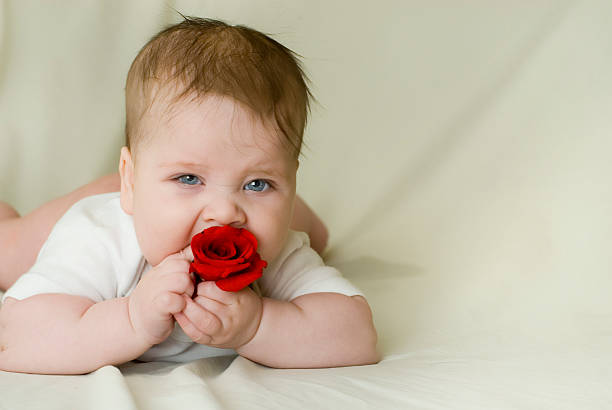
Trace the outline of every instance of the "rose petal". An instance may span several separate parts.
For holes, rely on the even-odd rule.
[[[260,270],[259,272],[248,272],[240,274],[216,281],[217,286],[224,291],[235,292],[240,290],[252,283],[263,275]]]
[[[243,258],[240,258],[228,260],[219,259],[201,258],[194,258],[194,261],[199,263],[203,265],[209,265],[221,268],[225,268],[241,264],[248,263],[249,261]]]
[[[234,243],[228,241],[224,241],[220,243],[214,243],[212,247],[207,251],[212,251],[217,258],[222,259],[230,259],[235,257],[239,253]],[[210,256],[212,255],[206,253]]]
[[[202,264],[195,261],[190,264],[190,271],[196,273],[206,280],[216,280],[224,278],[230,276],[230,275],[239,273],[249,268],[250,264],[246,263],[238,265],[233,265],[225,267],[219,267],[208,264]]]

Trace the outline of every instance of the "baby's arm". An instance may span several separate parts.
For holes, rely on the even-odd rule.
[[[263,297],[263,312],[259,327],[254,337],[248,343],[237,349],[239,354],[259,363],[276,368],[308,368],[331,367],[373,364],[381,360],[376,349],[377,336],[369,306],[365,298],[358,296],[351,297],[335,293],[314,293],[298,297],[290,302],[281,301]]]
[[[310,245],[317,253],[322,254],[327,245],[328,237],[328,232],[324,223],[300,197],[296,196],[294,207],[293,219],[291,225],[292,230],[304,232],[309,236],[310,241]]]
[[[0,369],[6,371],[52,374],[78,374],[87,373],[106,365],[119,364],[136,358],[150,347],[146,341],[137,335],[132,325],[128,311],[128,298],[113,299],[96,303],[84,297],[60,294],[41,294],[20,301],[10,298],[6,299],[0,311]]]
[[[193,301],[187,298],[185,310],[175,316],[182,328],[195,342],[217,347],[235,349],[241,355],[264,365],[280,368],[301,368],[332,367],[378,363],[379,358],[376,348],[377,336],[368,302],[361,296],[347,296],[335,293],[314,293],[298,297],[289,302],[266,298],[261,298],[248,288],[235,292],[225,292],[218,288],[214,282],[199,283],[197,297]]]
[[[174,327],[173,315],[185,309],[185,295],[193,295],[194,285],[189,274],[189,260],[193,258],[189,247],[181,252],[167,257],[143,277],[129,297],[111,299],[96,303],[85,297],[61,294],[41,294],[20,300],[7,298],[0,312],[0,370],[20,372],[54,374],[80,374],[90,372],[106,365],[115,365],[137,358],[152,346],[166,339]]]

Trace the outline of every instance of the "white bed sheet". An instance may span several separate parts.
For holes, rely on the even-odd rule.
[[[373,309],[383,360],[378,365],[332,369],[284,370],[266,368],[242,358],[207,359],[183,365],[153,363],[106,367],[85,376],[41,376],[0,372],[0,409],[137,408],[301,409],[305,408],[356,409],[612,409],[612,302],[609,297],[612,286],[612,114],[612,3],[602,1],[466,2],[443,1],[323,2],[275,1],[79,2],[3,1],[0,52],[0,197],[26,212],[49,199],[114,169],[122,137],[122,86],[129,63],[146,39],[168,22],[177,21],[170,5],[187,14],[215,17],[252,26],[270,33],[302,55],[319,103],[314,108],[299,176],[299,191],[329,225],[332,235],[326,259],[364,290]]]

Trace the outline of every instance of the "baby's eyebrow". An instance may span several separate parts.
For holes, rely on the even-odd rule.
[[[266,176],[273,177],[281,177],[285,174],[277,170],[269,169],[263,169],[259,168],[261,169],[253,169],[249,171],[254,174]]]
[[[270,160],[266,160],[264,161],[260,160],[249,164],[245,164],[244,170],[252,173],[266,174],[270,176],[282,177],[286,175],[287,171],[285,167],[281,165],[275,166],[270,166],[271,162]],[[271,163],[274,164],[274,161]]]
[[[205,166],[204,164],[196,162],[186,161],[174,161],[170,162],[163,162],[158,165],[161,167],[167,168],[174,167],[195,168],[204,168]]]
[[[286,174],[282,170],[263,166],[259,162],[259,164],[248,165],[248,164],[244,167],[243,172],[245,174],[255,174],[272,177],[282,177]],[[175,168],[196,169],[200,170],[207,169],[209,168],[204,164],[199,162],[187,161],[172,161],[170,162],[163,162],[159,164],[159,167],[166,168]]]

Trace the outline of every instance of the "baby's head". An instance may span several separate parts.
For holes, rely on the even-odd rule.
[[[296,159],[299,154],[308,112],[310,92],[305,82],[305,77],[293,52],[276,41],[257,31],[243,26],[231,26],[220,21],[196,18],[185,18],[185,20],[160,32],[146,44],[135,59],[129,71],[126,87],[126,127],[127,147],[131,149],[148,138],[143,126],[142,118],[161,95],[169,98],[164,103],[170,108],[175,102],[183,100],[201,100],[210,93],[230,97],[246,106],[261,119],[275,122],[285,143],[292,149]]]
[[[286,237],[292,214],[297,166],[308,109],[310,94],[305,82],[305,77],[293,53],[282,45],[257,31],[241,26],[232,26],[213,20],[188,18],[156,35],[138,54],[129,72],[126,87],[126,124],[127,146],[122,149],[119,169],[122,179],[121,201],[123,209],[133,216],[139,243],[146,258],[153,265],[188,245],[192,236],[209,226],[228,225],[247,228],[257,236],[262,257],[269,260],[276,257]]]

